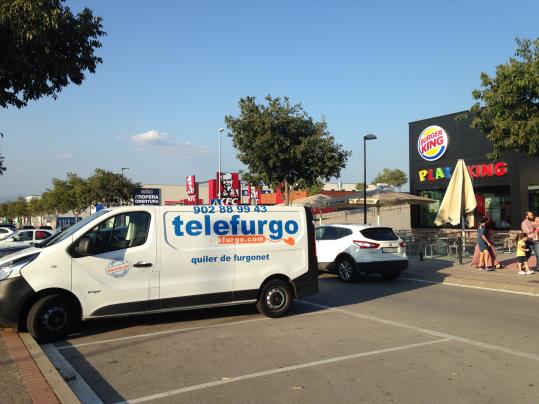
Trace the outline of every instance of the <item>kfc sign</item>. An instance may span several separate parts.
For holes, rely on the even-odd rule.
[[[219,180],[219,173],[217,173],[218,185],[219,190],[218,191],[217,197],[221,199],[222,204],[229,205],[236,205],[241,203],[241,197],[239,175],[238,173],[227,173],[221,172],[220,181]]]
[[[184,204],[187,205],[197,205],[198,203],[198,185],[195,180],[195,175],[191,175],[186,177],[186,187],[187,199],[184,200]]]

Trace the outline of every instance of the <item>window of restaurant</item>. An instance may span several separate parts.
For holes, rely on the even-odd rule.
[[[539,213],[539,185],[529,185],[528,188],[528,194],[529,210],[537,214]]]
[[[488,216],[494,228],[499,229],[507,229],[511,227],[511,213],[510,190],[509,186],[501,186],[496,187],[475,187],[477,205],[476,212],[476,219],[484,216]],[[427,197],[438,201],[429,205],[419,207],[419,216],[418,225],[421,227],[434,227],[434,221],[437,215],[442,200],[446,190],[429,190],[420,192],[420,196]],[[539,209],[539,185],[537,191],[538,211]]]

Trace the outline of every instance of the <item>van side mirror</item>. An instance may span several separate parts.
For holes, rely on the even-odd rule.
[[[79,242],[77,247],[77,251],[80,255],[85,256],[92,255],[94,251],[94,240],[88,237],[83,237]]]

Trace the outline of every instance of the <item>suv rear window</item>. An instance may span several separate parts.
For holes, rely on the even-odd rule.
[[[370,228],[361,230],[361,234],[365,237],[372,240],[381,241],[391,241],[398,240],[398,236],[395,234],[391,228],[386,228],[380,227],[378,228]]]

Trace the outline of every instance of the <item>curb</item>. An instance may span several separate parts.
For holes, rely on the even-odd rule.
[[[19,333],[20,337],[48,384],[49,384],[61,403],[68,404],[78,404],[80,402],[68,385],[43,351],[38,343],[27,333]]]

